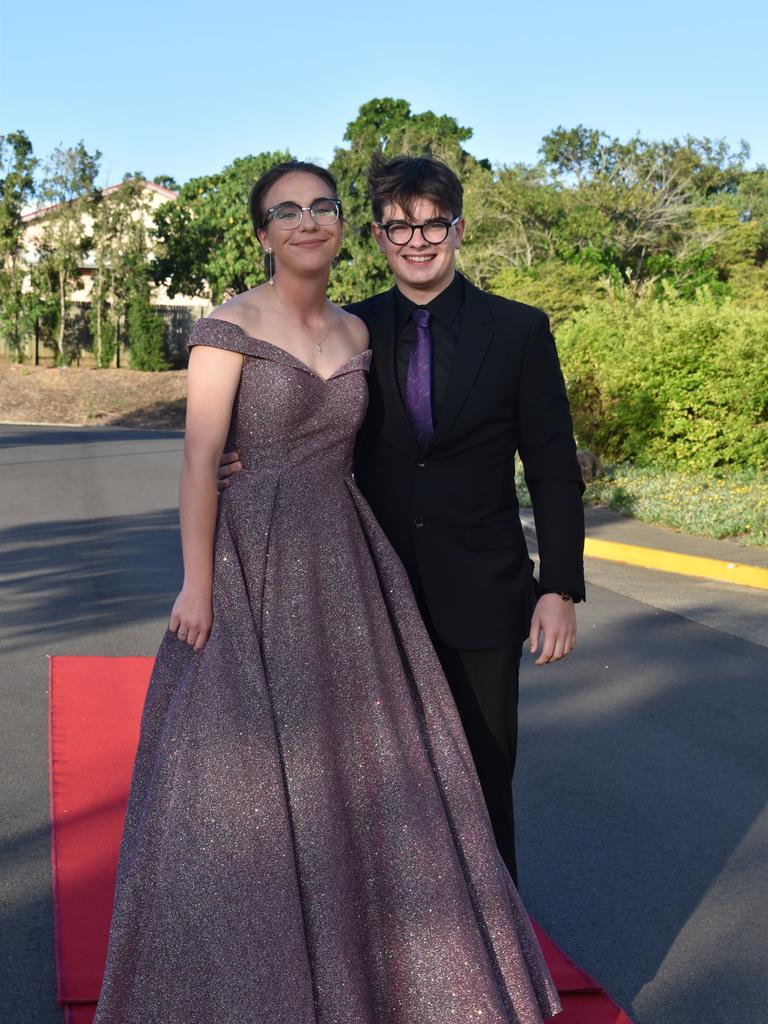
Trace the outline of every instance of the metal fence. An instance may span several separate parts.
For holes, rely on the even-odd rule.
[[[199,315],[199,307],[188,307],[172,305],[157,305],[152,308],[165,322],[164,350],[166,359],[171,368],[183,368],[187,362],[186,342]],[[65,328],[65,351],[69,360],[78,365],[95,363],[94,343],[89,323],[90,302],[72,302],[69,307]],[[24,348],[24,359],[29,362],[54,363],[57,354],[54,342],[33,337],[27,338]],[[117,366],[130,366],[130,350],[125,331],[125,325],[121,324],[118,336]],[[4,341],[5,354],[12,358],[16,355]]]

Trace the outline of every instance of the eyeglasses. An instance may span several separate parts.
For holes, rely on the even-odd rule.
[[[309,212],[315,223],[319,226],[330,226],[337,222],[341,211],[341,203],[338,199],[318,198],[308,207],[302,207],[296,202],[284,202],[267,209],[264,219],[265,224],[271,217],[279,227],[285,230],[290,230],[296,228],[301,224],[304,212]]]
[[[392,221],[387,224],[376,222],[377,226],[385,232],[390,242],[396,245],[404,245],[410,242],[415,231],[420,230],[424,241],[430,244],[440,244],[447,238],[450,228],[455,226],[461,218],[457,216],[452,220],[435,219],[419,224],[412,225],[402,221]]]

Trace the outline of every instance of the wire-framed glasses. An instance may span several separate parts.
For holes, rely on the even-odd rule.
[[[449,221],[442,219],[433,219],[421,224],[410,224],[404,221],[391,221],[387,223],[375,222],[385,232],[390,242],[396,245],[404,245],[410,242],[415,231],[420,230],[424,241],[430,244],[440,244],[447,238],[450,228],[456,225],[461,218],[457,216],[453,220]]]
[[[281,229],[288,230],[296,228],[301,224],[304,212],[308,212],[318,226],[330,226],[337,222],[341,211],[341,203],[338,199],[326,198],[318,198],[313,201],[309,207],[301,207],[297,202],[284,202],[267,209],[264,220],[265,224],[271,217]]]

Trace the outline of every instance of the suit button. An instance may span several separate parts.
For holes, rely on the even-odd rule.
[[[415,518],[414,521],[414,526],[417,528],[421,528],[424,526],[424,522],[422,518]]]
[[[426,466],[426,462],[423,460],[418,460],[416,464],[417,468],[423,468]]]

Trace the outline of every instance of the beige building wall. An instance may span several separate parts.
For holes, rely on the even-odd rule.
[[[52,207],[31,211],[24,215],[23,245],[25,258],[30,262],[35,262],[38,249],[43,237],[46,214]],[[189,296],[177,293],[172,299],[163,285],[152,289],[151,301],[156,305],[189,308],[202,317],[212,306],[209,296]],[[148,209],[137,213],[137,217],[141,215],[148,230],[154,227],[153,211],[162,204],[176,199],[178,193],[145,180],[143,190]],[[71,293],[71,300],[77,302],[89,302],[93,285],[94,263],[92,254],[87,253],[80,269],[80,287]],[[90,234],[93,229],[93,219],[88,213],[81,217],[83,234]],[[119,184],[102,189],[102,195],[106,196],[118,189]],[[27,280],[25,287],[30,288]]]

